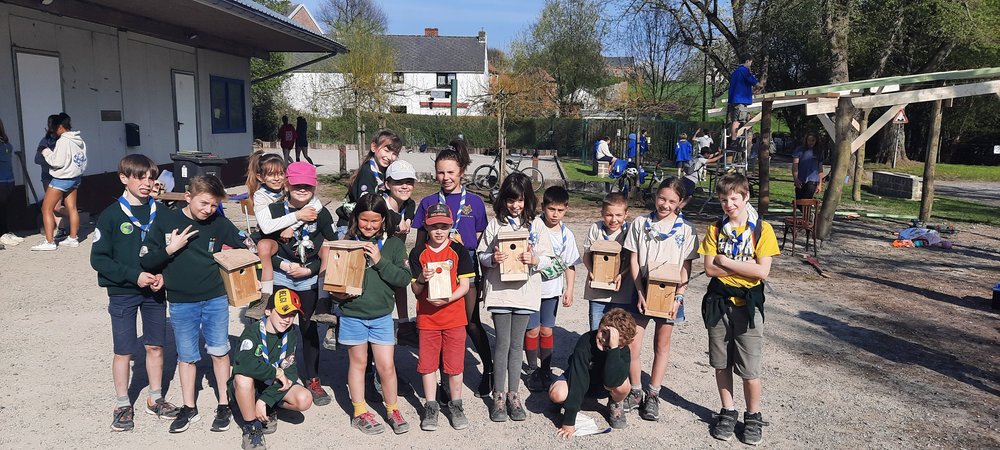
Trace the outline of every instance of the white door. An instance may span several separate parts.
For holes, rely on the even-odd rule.
[[[173,72],[175,112],[177,147],[177,151],[198,151],[197,114],[195,81],[194,74]]]
[[[16,71],[22,141],[28,176],[26,192],[28,203],[40,202],[44,195],[44,187],[41,183],[41,167],[33,162],[39,141],[44,137],[48,116],[62,112],[63,108],[60,67],[60,62],[58,56],[43,55],[16,51]]]

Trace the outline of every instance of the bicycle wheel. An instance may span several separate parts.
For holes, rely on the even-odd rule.
[[[544,178],[540,170],[533,167],[528,167],[519,170],[519,172],[527,176],[532,182],[535,193],[541,190],[544,188]]]
[[[477,167],[473,173],[473,185],[479,189],[488,190],[492,190],[498,183],[498,179],[499,175],[497,169],[491,165],[482,165]]]

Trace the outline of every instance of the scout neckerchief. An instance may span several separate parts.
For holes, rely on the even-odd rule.
[[[723,219],[720,235],[724,235],[726,243],[717,249],[734,259],[745,260],[754,254],[753,243],[753,237],[758,221],[758,215],[756,211],[752,206],[748,204],[747,209],[748,215],[744,229],[738,234],[737,229],[730,221],[728,216]]]
[[[373,157],[372,159],[369,159],[369,166],[374,178],[376,182],[376,191],[379,190],[384,189],[384,183],[382,180],[381,173]]]
[[[297,250],[297,253],[303,265],[306,261],[306,256],[309,250],[312,250],[314,247],[305,224],[303,224],[294,230],[293,234],[295,241],[293,244],[293,251]],[[291,214],[290,205],[287,198],[283,203],[286,216]]]
[[[463,185],[462,187],[461,192],[461,197],[460,202],[457,209],[453,212],[454,216],[454,222],[451,230],[453,234],[454,233],[458,233],[458,229],[457,227],[462,217],[461,212],[466,204],[467,198],[467,192]],[[439,191],[439,203],[446,204],[446,197],[443,191]]]
[[[533,229],[532,223],[529,223],[528,226],[529,235],[528,240],[529,244],[533,247],[537,244],[538,240],[538,234]],[[514,231],[518,231],[521,227],[515,219],[511,217],[508,217],[507,220],[510,225]]]
[[[670,230],[668,233],[661,233],[653,230],[651,224],[656,219],[656,212],[654,211],[650,213],[650,214],[644,226],[646,232],[650,239],[661,241],[665,241],[676,233],[684,224],[684,217],[683,213],[678,213]]]
[[[271,189],[265,184],[263,187],[264,192],[272,202],[277,202],[284,195],[283,191],[275,191]]]
[[[610,233],[606,225],[602,221],[600,228],[602,235],[603,240],[610,240]],[[621,233],[626,233],[628,229],[629,224],[626,222],[622,224],[620,229]]]
[[[380,252],[383,247],[384,243],[386,239],[386,235],[382,233],[382,237],[377,240],[377,245]],[[367,241],[371,242],[369,238],[364,239],[363,240],[359,230],[359,235],[355,236],[355,241]],[[368,255],[365,255],[366,263],[366,267],[372,267],[371,261]]]
[[[265,324],[267,320],[266,316],[259,321],[259,329],[261,340],[261,344],[262,356],[265,363],[277,368],[281,362],[285,359],[288,346],[288,332],[282,333],[281,345],[281,349],[278,361],[271,363],[270,359],[267,341],[267,336]],[[273,310],[272,313],[277,314]]]
[[[148,203],[150,210],[148,223],[144,225],[136,218],[132,212],[130,203],[126,200],[124,192],[118,199],[121,209],[131,223],[140,230],[140,237],[143,241],[157,214],[155,199],[149,196]]]

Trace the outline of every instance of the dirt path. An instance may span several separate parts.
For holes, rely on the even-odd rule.
[[[1000,279],[1000,229],[963,225],[950,252],[930,249],[895,249],[888,245],[897,224],[880,221],[837,222],[836,237],[821,250],[821,260],[833,278],[823,279],[787,251],[775,262],[768,292],[764,384],[765,446],[776,448],[984,448],[1000,446],[1000,334],[997,311],[989,309],[990,286]],[[199,406],[203,419],[182,435],[167,434],[168,423],[138,412],[134,432],[118,434],[109,431],[113,393],[110,376],[111,343],[105,296],[88,264],[90,237],[79,248],[47,253],[28,251],[34,236],[26,244],[0,252],[0,303],[7,326],[0,328],[0,353],[6,380],[0,391],[0,447],[5,448],[165,448],[180,445],[207,448],[238,448],[240,432],[213,433],[207,430],[215,403],[213,390],[203,377],[210,365],[201,364]],[[332,404],[299,414],[282,414],[278,433],[267,437],[272,448],[346,447],[359,444],[373,449],[392,446],[464,448],[514,448],[563,446],[552,437],[554,413],[544,396],[520,390],[531,413],[527,422],[489,423],[485,403],[465,392],[470,429],[458,432],[445,425],[432,434],[418,430],[417,396],[402,401],[402,411],[414,428],[406,436],[381,435],[367,438],[349,427],[345,352],[341,350],[322,355],[322,380],[337,400]],[[701,322],[699,297],[709,280],[703,275],[693,279],[686,323],[675,331],[659,423],[645,422],[632,413],[627,430],[577,440],[583,448],[742,448],[744,444],[715,441],[708,435],[708,424],[719,405],[706,355],[707,334]],[[576,305],[559,313],[555,365],[563,368],[575,337],[586,331],[587,303],[578,297]],[[575,205],[568,223],[579,237],[597,214],[591,205]],[[398,373],[417,383],[413,349],[397,347]],[[471,352],[467,354],[466,386],[475,386],[479,380],[477,361]],[[602,421],[605,407],[590,402],[584,411]],[[169,383],[167,396],[177,403],[181,394],[176,378]],[[167,379],[174,378],[174,352],[169,342]],[[233,310],[230,335],[237,335],[242,329]],[[144,386],[145,373],[136,370],[136,385]],[[652,351],[649,332],[643,354]],[[384,412],[375,400],[369,402],[378,413]],[[644,359],[646,374],[652,361]],[[582,275],[576,291],[582,293]]]

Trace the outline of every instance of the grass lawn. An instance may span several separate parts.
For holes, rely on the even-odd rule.
[[[941,163],[936,165],[935,172],[935,178],[941,180],[983,181],[1000,182],[1000,167],[994,166],[986,166],[951,164],[945,164]],[[889,164],[865,164],[865,170],[871,170],[901,172],[923,177],[924,166],[924,162],[907,162],[905,163],[898,163],[896,168],[892,169]]]

